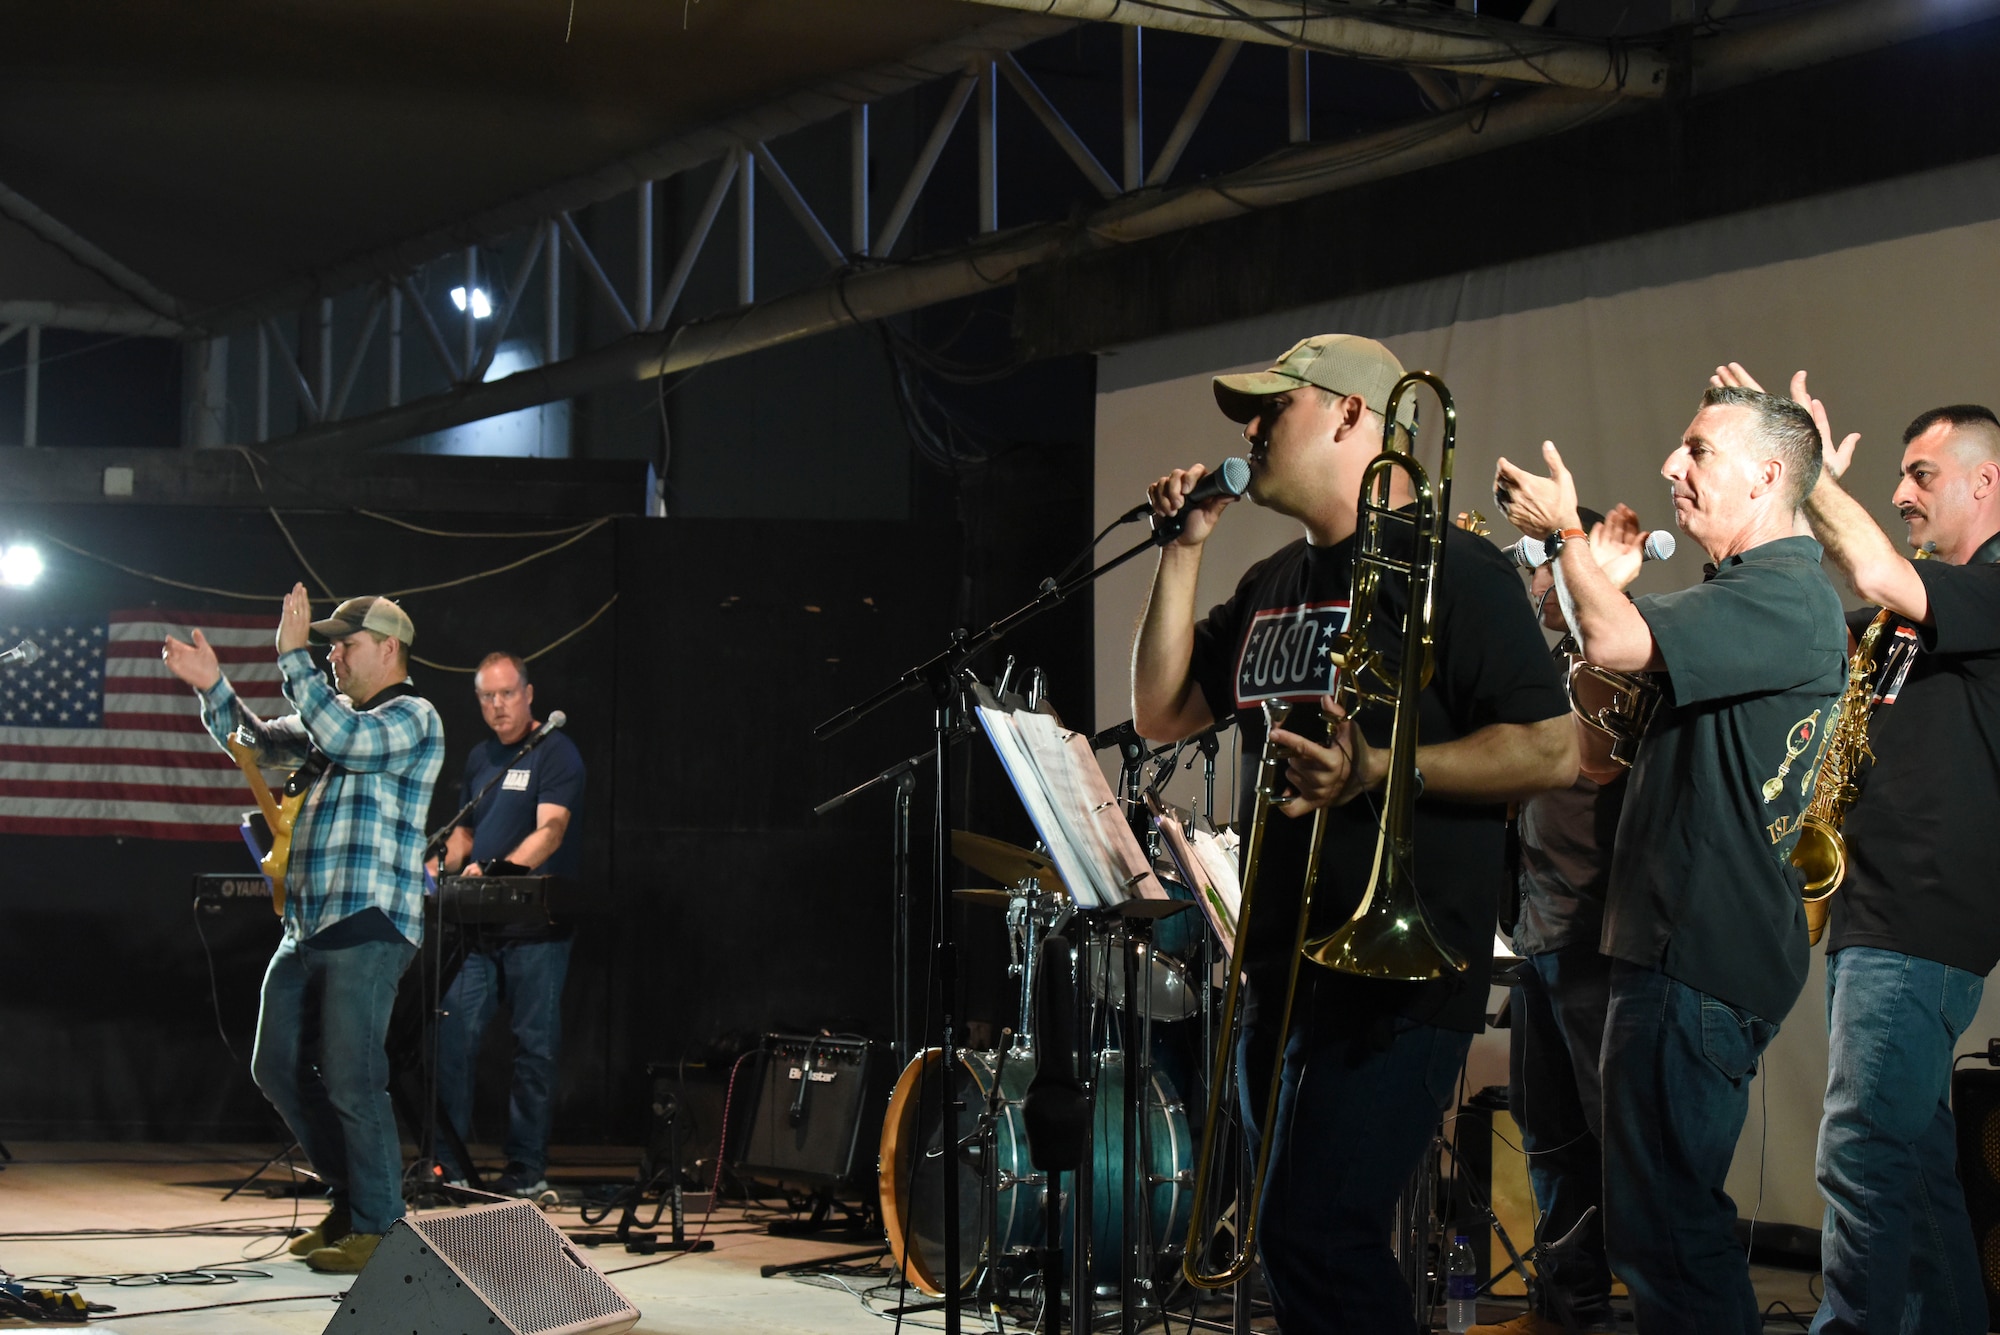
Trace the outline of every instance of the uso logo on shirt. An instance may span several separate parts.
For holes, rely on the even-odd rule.
[[[1261,610],[1254,615],[1241,648],[1235,674],[1236,705],[1240,711],[1267,699],[1315,700],[1332,692],[1336,676],[1329,652],[1336,636],[1346,627],[1349,603],[1343,600]]]

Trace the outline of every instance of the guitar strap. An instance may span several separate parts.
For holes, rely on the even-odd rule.
[[[295,797],[308,791],[331,765],[330,758],[315,744],[309,744],[308,758],[285,780],[284,793],[287,798]],[[370,699],[366,705],[356,707],[356,712],[368,712],[392,700],[407,696],[421,698],[421,693],[407,680],[386,688]]]

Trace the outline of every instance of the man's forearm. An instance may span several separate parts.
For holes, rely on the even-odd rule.
[[[1134,725],[1141,735],[1156,741],[1178,740],[1213,721],[1191,676],[1195,621],[1194,607],[1201,557],[1199,548],[1170,546],[1163,549],[1134,644],[1132,667],[1132,702]]]
[[[1519,799],[1545,790],[1565,788],[1574,783],[1578,770],[1577,736],[1569,715],[1527,724],[1491,724],[1455,740],[1417,748],[1417,765],[1424,777],[1424,796],[1468,803],[1495,803]]]
[[[1813,532],[1851,588],[1860,597],[1920,623],[1928,617],[1928,593],[1911,563],[1860,504],[1824,471],[1806,501],[1805,511]]]
[[[1556,578],[1563,607],[1582,654],[1587,660],[1614,671],[1639,671],[1661,666],[1650,628],[1635,606],[1603,572],[1586,542],[1571,541],[1564,543],[1557,561]]]

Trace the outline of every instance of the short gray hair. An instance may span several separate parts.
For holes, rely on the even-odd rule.
[[[1761,443],[1786,465],[1790,508],[1799,508],[1818,480],[1822,462],[1822,443],[1818,427],[1808,410],[1788,398],[1738,386],[1721,385],[1708,388],[1701,400],[1702,407],[1727,406],[1748,408],[1754,416],[1756,434]]]
[[[530,676],[526,660],[513,653],[505,651],[496,651],[485,656],[478,664],[473,673],[475,684],[478,674],[489,667],[503,662],[512,664],[517,672],[520,686],[530,684]]]

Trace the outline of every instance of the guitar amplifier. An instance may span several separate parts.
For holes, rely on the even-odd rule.
[[[740,1124],[749,1127],[739,1150],[731,1156],[731,1166],[738,1175],[780,1185],[816,1189],[864,1189],[874,1178],[876,1153],[888,1094],[888,1065],[877,1045],[865,1039],[766,1034],[760,1058],[755,1105]]]

